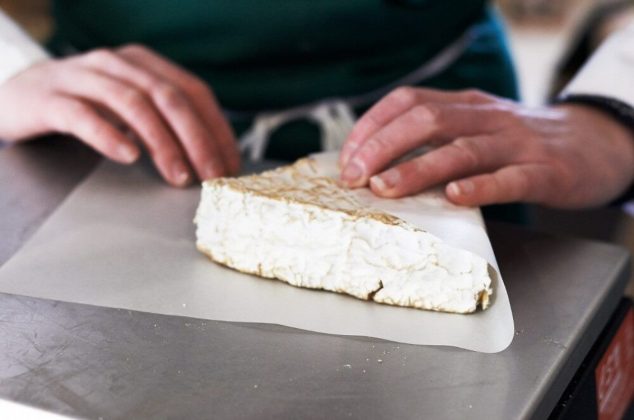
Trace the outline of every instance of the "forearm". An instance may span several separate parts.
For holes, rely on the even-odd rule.
[[[16,74],[32,65],[49,57],[48,53],[36,42],[18,26],[15,22],[0,9],[0,84],[11,78]]]

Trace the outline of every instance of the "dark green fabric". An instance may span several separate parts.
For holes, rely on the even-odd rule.
[[[53,46],[71,45],[79,51],[105,46],[113,47],[132,42],[142,43],[189,68],[210,83],[224,106],[231,109],[254,110],[265,108],[283,108],[329,96],[363,93],[391,82],[417,67],[461,34],[470,25],[481,18],[485,0],[470,0],[402,2],[379,0],[220,0],[212,1],[190,0],[93,0],[89,1],[55,0],[54,14],[57,24]]]

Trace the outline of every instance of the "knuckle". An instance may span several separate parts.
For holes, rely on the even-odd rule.
[[[98,64],[102,64],[102,65],[111,61],[116,58],[116,54],[110,50],[105,48],[99,48],[89,52],[84,56],[87,61],[93,63]]]
[[[413,107],[410,112],[415,124],[424,124],[431,125],[432,128],[438,128],[441,123],[442,113],[440,109],[436,106],[432,104],[428,104],[424,105],[418,105]]]
[[[390,140],[380,133],[379,133],[367,141],[363,151],[370,156],[374,156],[378,154],[384,149],[390,145]]]
[[[424,156],[420,156],[420,157],[413,159],[410,164],[406,164],[405,169],[408,173],[417,177],[421,179],[427,179],[431,178],[431,170],[430,165],[428,159]]]
[[[178,89],[174,86],[170,84],[166,83],[160,83],[155,87],[153,91],[153,95],[156,99],[158,103],[167,109],[172,110],[176,110],[182,108],[184,105],[184,100],[182,95]]]
[[[443,114],[440,108],[432,104],[428,104],[424,105],[418,105],[414,107],[408,112],[413,126],[425,126],[430,135],[434,135],[442,129],[443,121]]]
[[[197,77],[189,75],[184,82],[184,85],[187,90],[201,94],[209,95],[209,96],[213,97],[211,90],[207,84],[203,81]]]
[[[118,95],[121,101],[124,106],[131,114],[133,119],[140,118],[145,113],[148,108],[148,101],[143,93],[139,90],[135,88],[124,88],[120,95]]]
[[[480,154],[480,150],[474,141],[469,140],[465,138],[458,138],[449,145],[455,149],[459,158],[470,168],[475,168],[480,165],[482,160]]]
[[[394,90],[390,95],[390,99],[391,99],[400,104],[408,106],[414,105],[417,101],[417,94],[415,89],[411,87],[399,87]]]
[[[362,145],[362,139],[352,138],[348,140],[344,144],[342,148],[342,154],[347,155],[347,157],[351,157],[354,152]]]
[[[383,125],[381,121],[378,117],[375,112],[371,111],[364,115],[363,119],[362,124],[368,124],[372,127],[380,127]]]
[[[129,43],[119,48],[118,50],[123,53],[136,54],[140,53],[144,53],[148,50],[147,49],[144,45],[136,43]]]
[[[472,104],[476,104],[480,103],[489,102],[493,100],[492,96],[478,89],[470,88],[472,89],[468,89],[461,91],[467,103]]]
[[[501,117],[505,118],[523,126],[525,126],[525,123],[522,117],[515,112],[515,109],[511,108],[507,106],[502,106],[498,108],[498,111]]]
[[[380,141],[373,137],[364,143],[358,150],[355,155],[355,160],[360,160],[364,162],[371,161],[378,155],[382,147]]]
[[[60,102],[59,107],[60,112],[51,113],[52,120],[52,124],[57,130],[68,133],[74,131],[73,129],[79,125],[90,119],[91,113],[88,106],[79,101],[71,100]]]
[[[528,126],[526,121],[517,113],[515,109],[504,104],[497,104],[490,108],[489,108],[497,121],[505,121],[507,126],[515,127],[515,129],[528,130],[530,131],[530,127]]]
[[[112,139],[104,135],[105,133],[104,127],[93,120],[88,120],[83,123],[82,133],[85,133],[86,140],[92,143],[97,143],[104,139],[109,139],[106,144],[113,144]]]
[[[146,103],[145,97],[141,91],[135,88],[130,87],[123,89],[119,96],[124,103],[129,107],[133,109],[144,107]]]
[[[522,119],[517,117],[514,111],[504,106],[493,105],[495,106],[485,106],[481,109],[487,113],[487,118],[483,120],[486,126],[490,126],[492,130],[494,129],[505,130],[517,137],[525,137],[527,133],[530,133]],[[522,135],[518,134],[520,133],[525,133]]]
[[[523,167],[519,167],[516,173],[513,185],[514,185],[514,192],[513,197],[518,200],[524,198],[530,197],[531,193],[531,189],[532,185],[530,181],[530,177],[527,170]]]

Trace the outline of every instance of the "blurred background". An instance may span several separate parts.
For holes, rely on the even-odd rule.
[[[634,21],[634,0],[497,0],[492,2],[504,17],[507,25],[510,43],[519,76],[522,99],[527,105],[536,106],[547,102],[561,90],[603,40],[613,32]],[[535,207],[535,228],[547,232],[619,243],[634,251],[634,212],[628,215],[620,206],[584,211],[559,211]],[[18,21],[36,40],[44,40],[53,29],[48,11],[49,5],[47,0],[0,0],[0,7]],[[634,279],[630,284],[628,294],[634,297]]]

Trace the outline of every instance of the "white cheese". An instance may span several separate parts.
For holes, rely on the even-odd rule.
[[[349,191],[339,186],[334,179],[317,175],[311,159],[303,159],[292,165],[258,175],[211,180],[203,183],[202,197],[196,216],[198,249],[216,262],[243,272],[282,280],[296,286],[344,293],[360,298],[393,305],[440,311],[463,313],[474,312],[479,306],[485,309],[492,293],[488,262],[475,254],[449,246],[436,237],[392,215],[362,206]]]

